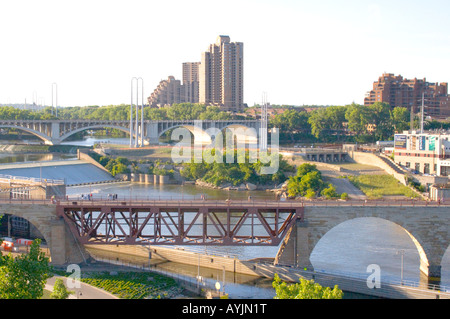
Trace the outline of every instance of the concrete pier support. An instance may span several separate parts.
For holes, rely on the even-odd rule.
[[[278,252],[275,260],[275,264],[278,265],[292,266],[300,268],[306,270],[312,271],[314,270],[310,260],[311,249],[309,245],[309,239],[308,241],[309,234],[308,221],[302,220],[297,220],[295,225],[291,228],[291,230],[286,236]]]
[[[66,263],[66,242],[65,238],[66,236],[65,227],[65,223],[63,219],[59,219],[52,220],[50,225],[51,231],[50,251],[52,264],[57,265],[62,265]]]

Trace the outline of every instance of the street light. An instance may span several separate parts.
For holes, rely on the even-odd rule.
[[[56,83],[52,83],[52,115],[53,113],[53,106],[55,109],[55,113],[56,117],[58,116],[57,109],[57,85]],[[55,96],[55,105],[53,99]],[[54,92],[55,90],[55,94]]]
[[[404,258],[405,250],[403,249],[401,249],[396,252],[396,255],[401,255],[401,285],[403,285],[403,272]]]

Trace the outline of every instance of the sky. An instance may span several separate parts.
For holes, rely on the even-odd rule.
[[[219,35],[229,35],[232,42],[244,42],[244,102],[250,106],[261,103],[264,92],[270,104],[305,105],[346,105],[353,102],[362,104],[366,92],[371,90],[374,82],[385,72],[412,78],[426,79],[431,82],[450,82],[450,1],[446,0],[378,0],[226,0],[179,0],[165,1],[131,0],[124,1],[112,0],[32,0],[10,1],[0,0],[0,103],[33,103],[52,105],[52,87],[55,105],[57,92],[58,106],[115,105],[131,102],[131,78],[140,76],[144,82],[144,97],[148,97],[162,80],[173,74],[179,80],[182,76],[182,63],[200,61],[201,55]]]

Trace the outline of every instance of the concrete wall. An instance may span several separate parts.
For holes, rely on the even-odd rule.
[[[83,160],[93,165],[110,174],[110,172],[104,167],[99,163],[91,157],[85,151],[78,149],[77,151],[77,155],[79,160]]]
[[[95,249],[120,254],[125,254],[147,258],[151,257],[152,258],[166,260],[173,262],[197,266],[222,270],[224,266],[226,271],[250,275],[259,276],[259,272],[257,270],[256,263],[247,261],[241,261],[237,259],[223,256],[205,255],[178,249],[167,248],[163,246],[151,246],[129,245],[85,245],[86,249],[95,248]]]

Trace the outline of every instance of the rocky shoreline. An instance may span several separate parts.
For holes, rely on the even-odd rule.
[[[252,183],[243,183],[238,186],[233,186],[230,182],[219,186],[197,179],[194,184],[197,186],[208,188],[224,190],[247,191],[264,190],[270,192],[274,192],[277,194],[281,195],[286,192],[287,186],[287,181],[279,185],[256,185]]]

